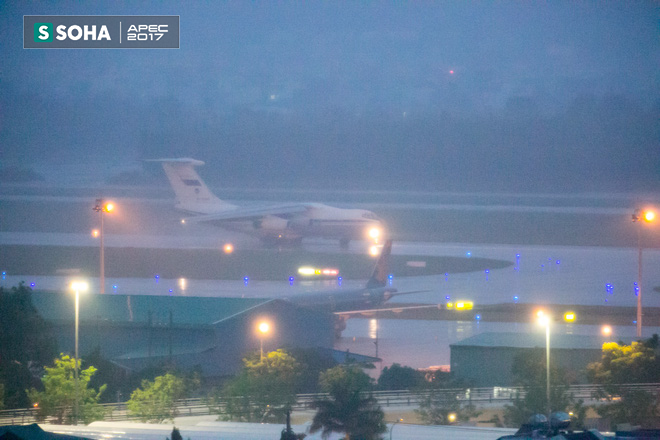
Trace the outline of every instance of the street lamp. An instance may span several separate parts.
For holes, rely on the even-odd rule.
[[[642,328],[642,304],[641,300],[642,296],[642,255],[641,226],[637,228],[638,248],[638,270],[637,293],[637,305],[636,328],[636,334],[637,338],[641,338]],[[635,223],[640,223],[643,221],[649,223],[655,220],[655,212],[651,210],[642,210],[636,209],[632,215],[632,221]]]
[[[105,293],[105,284],[104,261],[104,213],[111,213],[114,209],[114,204],[110,202],[106,202],[102,199],[98,198],[94,207],[93,210],[100,214],[100,224],[101,222],[100,230],[100,293],[103,294]]]
[[[263,321],[258,324],[258,329],[260,336],[260,359],[262,362],[264,358],[263,351],[263,339],[270,331],[270,325],[267,321]]]
[[[549,315],[548,315],[543,311],[541,310],[537,312],[538,323],[545,326],[546,332],[546,403],[547,407],[546,409],[548,416],[548,421],[551,413],[551,404],[550,381],[550,324],[551,320]]]
[[[550,377],[550,326],[552,319],[551,315],[547,314],[542,309],[536,312],[538,324],[545,326],[546,334],[546,399],[548,422],[550,421],[551,409],[551,400]],[[571,323],[575,321],[576,317],[576,313],[572,311],[569,311],[564,314],[564,320]]]
[[[395,425],[401,422],[403,422],[403,420],[401,417],[394,422],[390,428],[390,440],[392,440],[392,432],[394,428]]]
[[[80,395],[79,378],[78,369],[79,371],[79,355],[78,351],[79,341],[79,293],[88,291],[88,284],[83,281],[76,281],[71,284],[71,288],[75,293],[75,349],[74,370],[75,390],[74,413],[75,423],[77,426],[79,414],[79,399]]]

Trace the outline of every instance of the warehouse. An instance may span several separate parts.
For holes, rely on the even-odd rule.
[[[450,345],[450,358],[451,372],[454,378],[464,380],[469,384],[476,387],[509,386],[515,385],[512,370],[516,357],[540,350],[545,360],[546,341],[544,332],[531,334],[527,333],[482,333]],[[553,335],[550,344],[551,350],[551,362],[565,370],[570,381],[583,384],[586,380],[586,368],[589,363],[601,360],[603,343],[608,342],[605,337],[568,334]]]
[[[266,352],[281,348],[314,348],[333,349],[333,315],[294,306],[286,301],[263,299],[165,296],[143,295],[91,294],[80,297],[79,326],[79,351],[81,358],[97,349],[106,358],[130,371],[166,364],[185,369],[198,368],[205,377],[217,377],[235,373],[241,368],[243,356],[260,349],[261,344]],[[72,295],[47,292],[32,292],[32,301],[39,314],[53,327],[53,333],[60,351],[74,354],[74,300]],[[264,322],[268,323],[268,332],[260,333],[257,326]]]

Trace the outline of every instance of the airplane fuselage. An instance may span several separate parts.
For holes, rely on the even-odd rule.
[[[240,207],[219,199],[214,195],[193,168],[204,164],[202,161],[188,158],[155,159],[161,163],[176,196],[176,209],[195,214],[189,222],[208,222],[227,229],[254,235],[266,241],[292,241],[299,242],[304,237],[337,238],[344,247],[352,239],[369,239],[376,240],[382,237],[383,224],[373,212],[361,209],[348,209],[338,208],[318,203],[287,203],[274,205],[252,206]]]
[[[374,229],[382,232],[383,224],[372,211],[358,209],[342,209],[320,204],[306,204],[307,209],[303,212],[278,215],[265,215],[255,219],[217,222],[217,226],[251,235],[257,236],[262,239],[283,240],[297,240],[303,237],[336,238],[347,240],[372,240],[376,237],[370,236],[370,232]],[[208,212],[211,216],[215,212]],[[215,223],[211,219],[210,223]]]

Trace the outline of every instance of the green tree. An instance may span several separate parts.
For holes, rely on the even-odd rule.
[[[522,387],[523,391],[522,396],[517,394],[511,406],[506,404],[504,412],[504,423],[508,426],[516,427],[525,422],[534,414],[548,414],[547,402],[546,363],[545,352],[541,349],[536,349],[529,352],[523,353],[515,357],[512,369],[515,385]],[[569,383],[565,371],[551,362],[550,367],[550,380],[551,384],[550,401],[551,411],[565,411],[571,408],[575,404],[569,392]]]
[[[295,404],[297,380],[300,373],[300,366],[296,360],[284,350],[279,350],[268,353],[262,360],[260,354],[255,354],[244,359],[244,366],[239,375],[224,386],[219,395],[212,396],[210,404],[212,410],[220,415],[223,419],[253,422],[272,421],[283,422],[287,411]]]
[[[57,424],[72,423],[74,418],[73,409],[76,397],[76,388],[74,371],[76,364],[76,360],[67,355],[62,354],[54,360],[54,367],[45,367],[46,373],[42,379],[43,391],[39,391],[34,388],[30,389],[27,394],[31,402],[37,405],[37,418],[42,421],[47,417],[55,417]],[[79,401],[80,419],[85,423],[89,423],[95,420],[102,420],[105,414],[104,408],[99,405],[99,399],[107,386],[103,385],[97,391],[89,386],[90,379],[97,371],[95,367],[91,366],[79,372]],[[80,366],[80,359],[77,364]]]
[[[654,335],[649,340],[642,342],[633,342],[629,345],[614,343],[607,343],[603,345],[601,361],[590,364],[587,368],[588,376],[592,382],[601,384],[600,396],[610,401],[610,403],[598,406],[597,411],[601,417],[608,417],[613,424],[626,423],[631,423],[644,426],[659,414],[657,397],[642,390],[630,390],[623,385],[637,383],[652,383],[660,381],[660,360],[656,354],[656,350],[658,346],[658,336]]]
[[[127,407],[130,412],[140,418],[141,421],[146,422],[162,423],[167,420],[173,420],[177,415],[177,401],[184,398],[187,390],[186,381],[181,377],[172,373],[166,373],[165,375],[157,376],[153,381],[143,380],[141,387],[133,391],[130,399],[127,403]]]
[[[588,377],[592,382],[602,384],[606,387],[615,386],[619,384],[640,383],[652,383],[660,381],[660,359],[656,356],[653,345],[657,343],[657,334],[646,342],[633,342],[629,345],[623,345],[613,342],[603,344],[601,361],[590,364],[587,368]]]
[[[52,336],[46,323],[37,312],[32,303],[31,296],[32,290],[21,282],[19,286],[8,289],[0,287],[0,383],[4,385],[4,404],[10,408],[29,407],[29,399],[25,390],[39,385],[39,377],[43,373],[42,366],[51,362],[57,355],[55,340]]]
[[[292,348],[289,352],[296,360],[300,365],[299,370],[299,374],[296,379],[296,393],[316,393],[320,392],[319,377],[320,373],[338,364],[333,358],[330,351],[323,351],[313,348]]]
[[[432,386],[419,392],[420,401],[419,408],[414,411],[423,423],[433,425],[447,425],[461,421],[468,421],[470,418],[477,417],[480,413],[476,411],[473,405],[469,404],[464,404],[459,398],[461,394],[464,395],[470,391],[462,388],[446,389],[442,389]]]
[[[345,440],[358,439],[369,440],[379,438],[387,429],[384,420],[384,414],[378,403],[372,394],[373,386],[371,378],[356,366],[343,366],[339,365],[320,374],[320,383],[322,389],[328,396],[313,403],[317,411],[310,427],[310,432],[314,433],[321,430],[323,437],[328,437],[332,432],[345,433]]]
[[[383,390],[412,390],[424,385],[425,383],[425,374],[413,368],[394,363],[391,367],[385,367],[380,374],[378,381],[378,389]]]

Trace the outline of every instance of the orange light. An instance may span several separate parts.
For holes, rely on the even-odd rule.
[[[97,229],[93,229],[92,231],[92,235],[94,238],[98,238],[100,234],[99,230]]]
[[[645,211],[643,215],[645,221],[647,222],[651,222],[655,220],[655,216],[656,216],[654,211]]]
[[[270,324],[264,321],[264,322],[259,323],[258,328],[259,332],[265,335],[266,334],[270,331]]]
[[[233,252],[234,248],[232,244],[228,243],[226,244],[225,244],[223,249],[226,254],[229,254]]]
[[[113,211],[115,207],[113,203],[111,202],[107,202],[109,203],[106,203],[103,209],[105,213],[106,212],[109,213]]]

